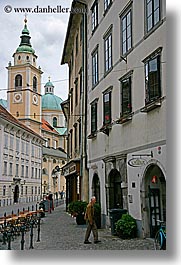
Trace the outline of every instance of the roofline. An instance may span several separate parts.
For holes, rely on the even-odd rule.
[[[65,39],[63,51],[62,55],[61,64],[62,65],[66,63],[64,59],[65,58],[66,50],[67,45],[70,33],[70,31],[72,24],[72,20],[75,14],[76,16],[76,13],[70,13],[68,25]],[[71,10],[76,6],[74,5],[79,4],[86,5],[87,7],[87,3],[81,0],[80,1],[78,0],[73,0],[72,3]]]
[[[50,131],[42,128],[41,130],[45,132],[50,134],[54,134],[58,136],[60,136],[60,135],[57,131],[55,132]]]
[[[3,116],[1,112],[0,114],[0,118],[5,120],[10,123],[11,123],[16,126],[21,128],[21,129],[25,130],[41,139],[41,140],[45,141],[44,138],[28,127],[25,125],[23,123],[21,127],[21,122],[19,121],[4,108],[8,113],[9,114],[16,120],[17,120],[17,122],[10,120],[4,115]]]

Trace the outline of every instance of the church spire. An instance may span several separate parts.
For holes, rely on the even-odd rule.
[[[24,24],[25,22],[24,29],[22,31],[22,35],[20,36],[21,40],[20,44],[16,51],[17,52],[28,52],[34,54],[35,52],[35,51],[32,47],[31,43],[30,42],[31,37],[29,31],[27,27],[27,19],[25,14]]]

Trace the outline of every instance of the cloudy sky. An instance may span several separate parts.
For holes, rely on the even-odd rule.
[[[30,32],[32,46],[35,50],[35,52],[38,57],[37,66],[41,66],[42,71],[44,72],[42,76],[42,92],[44,95],[44,85],[48,80],[49,75],[55,87],[55,94],[59,96],[64,100],[67,98],[68,84],[68,69],[66,65],[62,66],[60,65],[68,22],[69,17],[69,13],[35,13],[38,9],[50,7],[55,8],[60,5],[63,8],[70,8],[72,0],[24,0],[26,1],[18,0],[0,0],[0,27],[1,31],[0,46],[0,98],[6,99],[7,90],[7,79],[8,79],[6,66],[10,60],[13,64],[13,59],[12,55],[20,44],[20,38],[22,30],[24,27],[24,20],[25,16],[24,12],[15,12],[15,8],[31,8],[36,11],[32,13],[27,12],[27,18],[28,22],[27,25]]]

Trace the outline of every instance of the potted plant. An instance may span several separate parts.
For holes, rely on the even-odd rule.
[[[123,214],[121,218],[121,219],[116,222],[116,232],[119,237],[123,239],[128,239],[137,237],[136,236],[137,230],[137,226],[136,221],[131,215],[127,214]]]
[[[84,219],[84,215],[86,210],[87,204],[87,202],[83,201],[74,201],[70,203],[69,203],[68,207],[68,211],[72,216],[76,217],[76,221],[78,225],[84,224],[86,223]]]

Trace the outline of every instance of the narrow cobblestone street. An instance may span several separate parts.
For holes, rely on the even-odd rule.
[[[99,238],[102,242],[98,244],[94,244],[92,234],[90,237],[90,241],[92,241],[92,244],[86,245],[84,243],[84,237],[86,229],[86,225],[77,225],[75,219],[70,216],[65,210],[65,205],[61,205],[54,210],[51,214],[47,213],[45,218],[41,218],[41,225],[40,242],[37,242],[37,228],[34,228],[33,235],[33,249],[30,249],[30,251],[39,250],[154,250],[153,240],[149,239],[140,239],[122,240],[116,236],[112,236],[110,229],[98,229]],[[21,246],[21,235],[15,239],[15,240],[11,242],[11,250],[20,250]],[[25,236],[25,250],[29,250],[30,242],[30,232],[27,232]],[[3,246],[0,242],[0,249],[7,249],[7,244]]]

